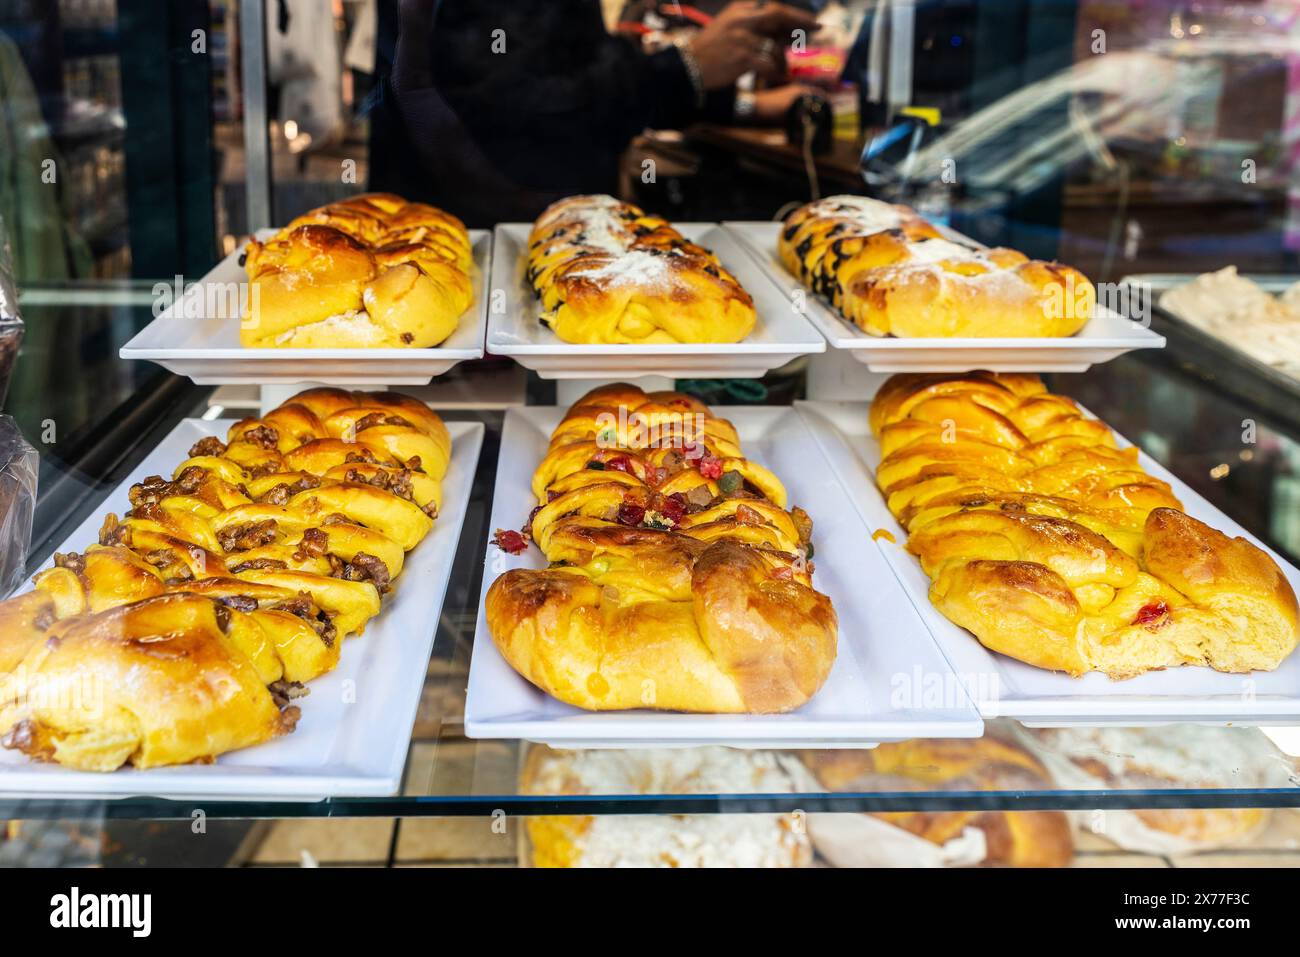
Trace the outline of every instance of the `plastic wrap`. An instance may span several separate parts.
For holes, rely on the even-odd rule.
[[[4,408],[5,398],[22,339],[24,325],[19,313],[16,287],[13,279],[12,258],[3,220],[0,218],[0,411]]]
[[[23,575],[30,541],[37,489],[38,455],[34,448],[28,444],[11,417],[0,415],[0,598],[19,585]],[[19,313],[16,287],[13,280],[12,259],[4,224],[0,219],[0,409],[2,409],[23,334],[23,324]]]
[[[37,489],[38,453],[26,440],[11,417],[0,415],[0,597],[9,594],[22,580],[30,542]]]

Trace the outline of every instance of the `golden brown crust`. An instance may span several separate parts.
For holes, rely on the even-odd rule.
[[[737,342],[752,332],[757,317],[751,297],[710,251],[686,240],[668,222],[609,196],[576,196],[554,203],[537,220],[529,236],[527,276],[541,302],[541,321],[565,341],[581,343],[624,343]]]
[[[702,405],[679,394],[647,394],[623,385],[604,387],[579,400],[557,428],[532,484],[539,506],[529,520],[528,532],[554,567],[543,571],[511,570],[493,582],[486,597],[487,624],[502,655],[523,676],[560,700],[591,710],[642,708],[704,712],[780,712],[800,706],[821,687],[835,658],[837,622],[828,598],[813,589],[806,554],[812,524],[801,510],[785,511],[785,489],[770,472],[742,457],[731,424],[712,418]]]
[[[128,762],[142,768],[208,759],[226,751],[256,744],[292,729],[298,709],[280,712],[249,657],[230,640],[230,612],[219,618],[217,605],[206,599],[183,595],[168,595],[56,623],[6,680],[0,695],[0,722],[7,730],[2,743],[36,758],[90,771],[110,771]]]
[[[932,580],[930,599],[949,619],[971,631],[985,646],[1031,664],[1077,676],[1096,669],[1118,679],[1185,663],[1226,671],[1272,670],[1293,650],[1300,636],[1294,592],[1270,556],[1243,539],[1231,539],[1183,513],[1168,484],[1144,473],[1133,449],[1119,450],[1105,425],[1086,418],[1070,400],[1046,393],[1034,377],[973,373],[966,375],[896,376],[886,383],[873,403],[869,421],[883,448],[877,478],[889,506],[909,533],[908,545]]]
[[[240,331],[241,344],[251,347],[332,348],[430,348],[447,339],[472,301],[472,253],[467,231],[458,219],[438,209],[387,195],[369,194],[316,209],[298,218],[265,243],[250,241],[245,261],[250,287]]]
[[[178,628],[189,620],[200,635],[210,633],[202,607],[220,621],[224,647],[243,661],[265,688],[309,681],[335,668],[345,636],[360,634],[403,569],[405,554],[431,530],[452,443],[444,423],[421,403],[406,396],[317,389],[302,393],[261,418],[236,422],[223,442],[214,437],[199,441],[171,478],[152,476],[130,490],[131,511],[106,517],[98,543],[77,554],[56,556],[56,566],[36,576],[34,592],[0,604],[0,677],[23,670],[47,633],[96,634],[120,626],[138,642],[169,641],[168,609],[176,609]],[[214,729],[212,750],[189,757],[137,741],[136,749],[102,748],[91,758],[67,757],[76,766],[108,770],[112,760],[157,763],[214,755],[249,742],[236,716],[227,730]],[[76,749],[49,750],[46,726],[71,727],[51,712],[34,715],[15,704],[5,714],[0,734],[19,721],[29,721],[19,740],[61,762]],[[131,645],[96,640],[95,670],[129,667]],[[62,682],[73,680],[80,658],[57,657]],[[118,700],[122,709],[144,713],[154,706],[130,701],[129,685]],[[114,611],[169,597],[137,615]],[[110,731],[89,726],[75,734],[101,737]]]
[[[1046,770],[1024,749],[990,734],[980,739],[918,740],[882,744],[870,750],[803,751],[800,758],[824,786],[835,791],[874,790],[1039,790],[1051,787]],[[967,827],[983,831],[987,848],[984,866],[1045,867],[1069,866],[1075,851],[1068,817],[1062,812],[969,811],[943,812],[892,812],[872,815],[939,846],[959,836]]]
[[[1073,335],[1091,318],[1095,305],[1095,287],[1081,274],[1068,266],[1032,260],[1010,249],[980,249],[949,241],[911,209],[856,196],[834,196],[802,206],[785,219],[777,251],[787,268],[858,327],[874,335],[912,337],[1048,337]]]

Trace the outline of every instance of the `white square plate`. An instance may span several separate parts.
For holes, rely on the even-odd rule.
[[[1138,323],[1129,320],[1100,304],[1093,319],[1074,337],[1036,338],[909,338],[872,336],[842,318],[830,305],[808,289],[782,265],[777,253],[781,222],[728,222],[723,224],[787,297],[801,304],[810,320],[834,348],[847,350],[874,372],[965,372],[975,368],[1003,372],[1082,372],[1095,363],[1105,362],[1134,349],[1164,347],[1165,339]],[[972,241],[954,234],[965,243]]]
[[[540,323],[537,297],[525,278],[527,241],[532,224],[504,223],[496,225],[491,288],[494,296],[505,294],[493,306],[488,319],[487,352],[510,357],[547,379],[583,378],[622,379],[646,376],[757,378],[801,355],[820,353],[827,347],[822,336],[791,304],[729,233],[714,223],[674,223],[687,239],[711,250],[753,298],[758,319],[754,330],[740,343],[708,343],[637,345],[608,344],[586,345],[565,342]]]
[[[797,402],[797,407],[872,531],[884,529],[894,538],[876,537],[878,547],[985,717],[1012,717],[1032,726],[1115,724],[1136,726],[1183,722],[1256,725],[1300,722],[1300,651],[1291,655],[1274,671],[1231,675],[1202,667],[1169,668],[1118,682],[1096,672],[1077,679],[1030,665],[986,649],[969,632],[948,620],[928,600],[930,581],[915,557],[905,550],[906,534],[890,512],[873,478],[880,459],[878,443],[868,428],[868,403]],[[1264,549],[1264,545],[1144,453],[1140,463],[1148,473],[1169,483],[1188,514],[1232,536],[1242,536]],[[1270,551],[1296,590],[1300,593],[1300,573]],[[1121,447],[1130,444],[1117,434]]]
[[[773,470],[786,484],[791,502],[805,507],[814,521],[815,586],[831,598],[839,618],[838,657],[824,686],[803,708],[781,715],[708,715],[650,711],[588,712],[557,701],[518,675],[500,655],[487,627],[481,599],[471,664],[465,715],[466,735],[477,738],[524,738],[564,747],[701,745],[720,744],[743,747],[861,747],[884,741],[923,737],[971,737],[981,735],[983,723],[879,553],[870,546],[866,527],[799,416],[792,408],[734,407],[714,410],[734,422],[747,453]],[[506,412],[490,528],[520,528],[535,504],[530,488],[532,473],[545,454],[549,437],[566,410],[554,407],[522,407]],[[511,568],[546,568],[546,559],[535,546],[514,557],[489,544],[485,561],[482,596],[497,576]]]
[[[444,504],[431,532],[410,554],[382,610],[359,637],[347,638],[336,670],[309,683],[310,693],[299,702],[303,711],[294,733],[257,746],[221,755],[214,763],[106,773],[84,772],[32,761],[20,753],[0,749],[0,795],[246,797],[315,800],[331,796],[385,796],[398,791],[443,600],[464,519],[484,433],[482,423],[447,422],[454,444],[448,472],[443,482]],[[234,421],[186,419],[117,487],[58,551],[79,551],[95,541],[105,512],[122,514],[130,508],[127,495],[131,486],[154,474],[170,475],[196,441],[211,434],[224,438]]]
[[[242,288],[248,277],[239,262],[243,249],[231,253],[199,282],[193,299],[200,317],[188,317],[175,301],[119,350],[122,359],[150,360],[201,385],[242,384],[294,384],[320,382],[341,386],[375,384],[411,385],[425,384],[463,360],[482,358],[487,311],[486,278],[491,270],[492,234],[485,230],[469,230],[474,260],[473,276],[474,300],[449,338],[440,347],[425,349],[308,349],[244,348],[239,342],[240,316],[236,298],[207,292]],[[258,231],[257,238],[263,241],[277,233],[274,229]]]

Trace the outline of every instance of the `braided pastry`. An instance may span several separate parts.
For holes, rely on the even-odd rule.
[[[537,219],[529,236],[526,275],[541,303],[540,321],[567,342],[633,344],[736,342],[746,337],[755,326],[756,314],[751,297],[710,251],[687,240],[665,220],[608,196],[576,196],[554,203]]]
[[[1025,749],[990,729],[979,739],[919,739],[879,745],[870,749],[842,749],[801,752],[800,757],[822,788],[837,792],[892,791],[927,791],[970,792],[985,790],[1043,791],[1052,787],[1047,769]],[[1040,867],[1068,866],[1074,851],[1070,823],[1065,813],[1055,811],[1029,812],[971,809],[951,811],[912,811],[875,813],[871,816],[940,846],[960,838],[969,828],[983,832],[985,851],[979,862],[982,866]],[[817,815],[809,824],[817,850],[838,866],[880,866],[880,851],[861,841],[832,841],[851,816]],[[857,837],[856,828],[843,837]]]
[[[1008,248],[980,249],[950,241],[908,207],[850,195],[824,198],[795,210],[784,222],[777,249],[784,265],[814,292],[826,298],[848,320],[870,335],[912,337],[1056,337],[1073,335],[1087,323],[1095,308],[1095,289],[1084,276],[1068,266],[1034,260]]]
[[[449,337],[473,299],[471,242],[463,223],[444,211],[387,194],[367,194],[312,210],[296,219],[265,243],[249,241],[244,262],[250,281],[240,336],[245,347],[324,348],[430,348]]]
[[[1048,393],[1037,376],[976,373],[961,375],[900,375],[887,380],[871,406],[870,424],[882,447],[877,479],[890,509],[909,534],[907,546],[932,580],[930,598],[938,609],[989,648],[1036,666],[1078,676],[1094,670],[1122,679],[1150,670],[1188,664],[1232,672],[1275,669],[1298,643],[1297,602],[1290,584],[1270,556],[1242,538],[1231,538],[1183,513],[1168,484],[1143,472],[1135,448],[1120,450],[1106,425],[1084,416],[1070,399]]]
[[[495,579],[486,597],[487,623],[502,656],[525,678],[560,700],[591,711],[642,708],[697,712],[783,712],[800,706],[821,687],[835,658],[837,621],[829,599],[811,587],[810,520],[800,508],[786,509],[786,489],[767,469],[743,457],[734,428],[694,399],[675,392],[647,394],[628,384],[595,389],[573,406],[557,429],[532,482],[538,504],[525,529],[552,564],[547,570],[512,570]]]
[[[197,443],[169,479],[152,476],[130,489],[131,509],[120,519],[108,514],[97,543],[79,554],[56,554],[55,567],[36,575],[34,591],[0,603],[0,729],[4,746],[85,770],[113,770],[128,762],[140,768],[201,760],[293,730],[302,684],[335,668],[344,636],[361,633],[402,570],[405,554],[429,532],[437,515],[451,444],[445,425],[427,406],[407,396],[320,388],[301,393],[263,417],[232,425],[225,443],[212,436]]]

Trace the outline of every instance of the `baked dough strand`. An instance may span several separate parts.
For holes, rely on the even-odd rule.
[[[540,321],[564,341],[585,344],[737,343],[753,330],[757,316],[750,296],[709,250],[687,240],[665,220],[609,196],[572,196],[551,205],[536,221],[529,236],[526,276],[541,303]]]
[[[224,443],[215,437],[200,440],[170,477],[154,476],[132,487],[130,512],[106,517],[98,542],[79,554],[56,555],[55,567],[35,576],[35,590],[0,604],[0,742],[31,756],[86,770],[110,771],[128,763],[140,768],[204,760],[293,730],[303,684],[335,668],[344,637],[361,634],[403,568],[405,554],[431,530],[439,507],[452,441],[442,420],[418,400],[394,393],[365,393],[323,388],[302,392],[263,417],[233,424]]]
[[[557,428],[532,484],[538,501],[527,530],[551,564],[546,570],[511,570],[493,581],[486,598],[487,624],[502,655],[521,675],[559,700],[590,710],[646,708],[696,712],[784,712],[802,705],[822,686],[836,655],[837,621],[829,600],[811,586],[811,522],[800,508],[786,509],[785,488],[770,471],[742,456],[734,428],[693,398],[677,393],[645,393],[631,385],[601,387],[579,400]]]
[[[795,210],[783,223],[777,251],[786,268],[860,329],[875,336],[924,337],[1065,337],[1077,333],[1094,314],[1096,289],[1081,273],[1065,265],[1035,260],[1006,248],[982,249],[949,240],[911,209],[852,194],[821,199]]]
[[[471,244],[467,230],[457,218],[435,207],[406,201],[392,194],[365,194],[310,211],[296,219],[265,243],[252,240],[246,248],[244,263],[249,279],[240,332],[242,346],[257,348],[431,348],[448,339],[473,301]]]
[[[1141,469],[1136,448],[1120,450],[1106,425],[1083,415],[1071,399],[1048,393],[1037,376],[977,372],[960,375],[897,375],[886,382],[871,405],[870,424],[882,447],[877,480],[891,511],[908,532],[908,546],[932,580],[929,597],[938,609],[987,647],[1033,665],[1078,676],[1096,670],[1118,679],[1177,665],[1201,665],[1227,672],[1275,669],[1291,653],[1300,637],[1295,593],[1274,560],[1244,538],[1232,538],[1185,514],[1169,486]]]

